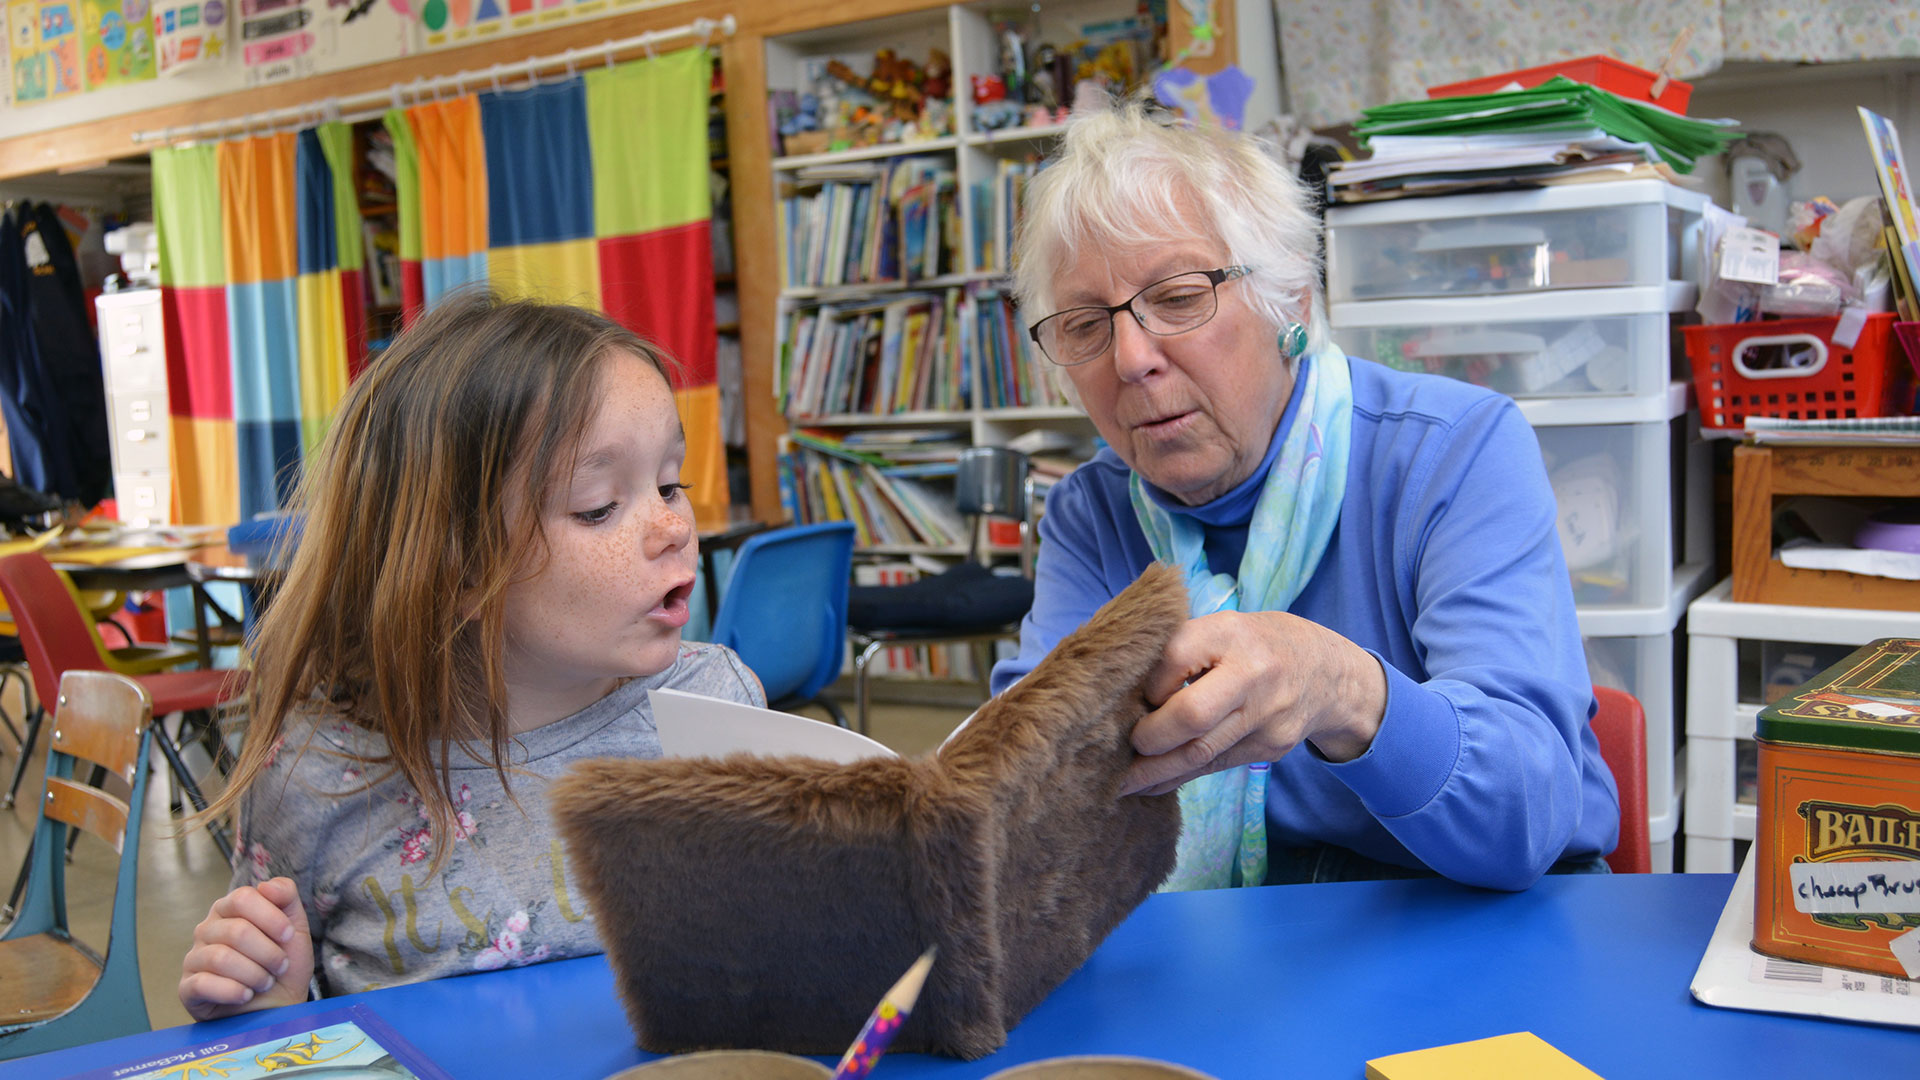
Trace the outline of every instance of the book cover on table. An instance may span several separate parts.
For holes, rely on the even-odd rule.
[[[218,1077],[224,1080],[288,1080],[310,1074],[334,1080],[452,1080],[451,1076],[412,1046],[370,1008],[356,1004],[242,1031],[191,1047],[152,1054],[74,1076],[68,1080],[182,1080],[193,1077]]]

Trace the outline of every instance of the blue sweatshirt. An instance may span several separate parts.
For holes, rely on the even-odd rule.
[[[1503,889],[1526,889],[1559,859],[1604,856],[1618,843],[1617,791],[1589,724],[1594,705],[1569,579],[1555,528],[1555,503],[1536,438],[1511,399],[1464,383],[1354,359],[1352,447],[1342,512],[1328,549],[1291,611],[1347,638],[1380,659],[1389,685],[1384,719],[1368,752],[1350,762],[1332,763],[1304,744],[1273,765],[1268,796],[1269,839],[1276,848],[1331,843],[1395,865],[1427,867],[1458,882]],[[1153,557],[1128,500],[1129,468],[1109,447],[1053,488],[1040,524],[1034,607],[1023,623],[1020,653],[993,671],[993,690],[1005,690],[1150,564]],[[1237,574],[1254,505],[1298,404],[1298,381],[1264,462],[1245,482],[1205,506],[1185,507],[1148,484],[1148,494],[1171,511],[1189,514],[1206,526],[1208,559],[1214,572]]]

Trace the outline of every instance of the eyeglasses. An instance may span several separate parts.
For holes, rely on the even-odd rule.
[[[1233,266],[1219,269],[1181,273],[1150,284],[1119,305],[1073,307],[1048,316],[1030,327],[1029,334],[1046,357],[1058,366],[1074,366],[1091,361],[1105,352],[1113,342],[1113,317],[1124,310],[1131,313],[1142,329],[1159,336],[1172,336],[1195,329],[1211,320],[1218,312],[1217,289],[1222,283],[1249,275],[1253,271],[1247,266]]]

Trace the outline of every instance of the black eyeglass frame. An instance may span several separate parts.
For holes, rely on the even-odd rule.
[[[1057,311],[1029,326],[1029,334],[1036,346],[1050,363],[1063,367],[1079,366],[1098,358],[1098,352],[1083,360],[1063,361],[1052,356],[1041,340],[1040,328],[1052,320],[1078,312],[1101,311],[1107,315],[1109,323],[1109,348],[1112,342],[1112,319],[1123,311],[1131,315],[1142,330],[1157,336],[1168,337],[1186,333],[1205,325],[1217,316],[1219,308],[1217,290],[1221,284],[1253,274],[1253,269],[1242,264],[1208,270],[1184,271],[1149,283],[1123,303],[1109,306],[1095,305],[1082,305]],[[1214,293],[1215,309],[1207,318],[1190,326],[1163,333],[1152,329],[1132,306],[1141,296],[1162,284],[1197,274],[1206,276]]]

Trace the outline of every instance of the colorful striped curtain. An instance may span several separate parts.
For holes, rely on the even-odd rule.
[[[706,127],[710,61],[705,49],[694,49],[592,71],[557,83],[466,97],[387,113],[400,174],[399,212],[405,308],[411,313],[467,281],[487,280],[497,292],[594,307],[665,349],[677,364],[674,392],[690,445],[683,475],[703,508],[724,508],[728,502],[716,372]]]
[[[316,445],[360,360],[364,331],[360,221],[351,180],[351,130],[337,122],[309,130],[154,153],[155,212],[161,247],[163,309],[167,332],[175,520],[187,523],[229,524],[281,507],[298,478],[301,458]]]

